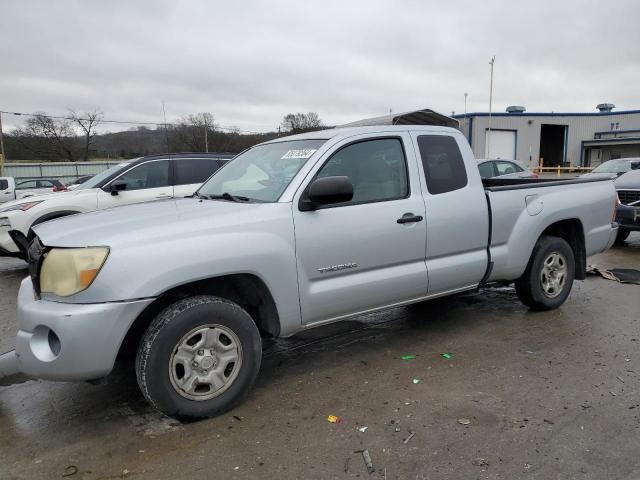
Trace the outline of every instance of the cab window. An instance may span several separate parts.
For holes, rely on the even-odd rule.
[[[352,201],[346,204],[352,204],[392,200],[406,197],[408,193],[408,185],[406,161],[401,141],[397,138],[386,138],[359,142],[345,147],[334,153],[318,173],[317,178],[333,176],[346,176],[352,181],[354,192]]]

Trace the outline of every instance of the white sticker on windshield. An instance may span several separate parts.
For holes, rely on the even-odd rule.
[[[290,150],[285,153],[280,159],[306,159],[310,157],[317,149],[301,149],[297,150]]]
[[[125,163],[121,163],[116,166],[118,167],[124,167],[130,165],[130,162],[123,162]]]

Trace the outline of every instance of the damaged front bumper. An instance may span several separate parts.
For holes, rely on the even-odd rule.
[[[87,304],[62,303],[35,298],[32,281],[28,278],[22,282],[18,297],[18,315],[19,329],[17,334],[15,350],[0,356],[0,385],[18,382],[25,376],[34,378],[65,381],[92,380],[106,376],[112,369],[121,344],[132,323],[153,299],[147,299],[118,302]]]
[[[29,380],[29,377],[25,375],[20,371],[15,350],[13,350],[0,355],[0,386],[5,386],[23,382]]]

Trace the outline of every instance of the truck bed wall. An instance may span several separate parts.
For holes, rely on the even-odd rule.
[[[555,223],[563,220],[576,219],[580,221],[585,237],[586,256],[594,255],[606,249],[609,239],[615,195],[613,183],[609,181],[552,186],[542,188],[518,189],[487,192],[492,214],[492,228],[490,252],[494,266],[488,281],[513,280],[521,276],[525,269],[535,244],[546,228]],[[529,208],[527,208],[527,196],[529,201]]]

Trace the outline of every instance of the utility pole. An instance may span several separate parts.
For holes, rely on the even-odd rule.
[[[163,99],[162,101],[161,99],[164,122],[165,137],[166,143],[167,153],[169,153],[169,141],[167,123],[166,116],[165,103]]]
[[[493,81],[493,74],[494,70],[495,54],[489,63],[490,65],[490,87],[489,110],[488,122],[487,145],[487,158],[490,159],[491,157],[491,143],[492,109],[492,103]]]
[[[0,175],[2,175],[5,161],[5,153],[3,140],[2,119],[2,114],[0,111]]]
[[[206,117],[205,115],[204,124],[204,134],[205,148],[205,152],[209,152],[208,141],[208,126]]]

